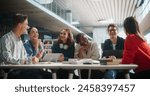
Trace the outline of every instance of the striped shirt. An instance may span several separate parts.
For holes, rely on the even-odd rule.
[[[1,62],[8,63],[17,64],[21,64],[22,62],[22,61],[26,60],[27,56],[27,54],[23,45],[21,38],[17,38],[13,32],[12,31],[3,36],[0,40],[0,59],[1,57],[0,64]]]

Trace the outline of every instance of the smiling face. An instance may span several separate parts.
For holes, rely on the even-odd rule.
[[[38,39],[39,35],[37,28],[34,27],[30,30],[29,35],[29,36],[31,40],[34,39]]]
[[[88,40],[86,36],[85,35],[81,35],[80,37],[79,44],[82,46],[87,46],[88,44]]]
[[[117,37],[117,28],[115,27],[109,27],[108,32],[110,39],[116,39]]]
[[[28,20],[26,18],[22,23],[18,23],[17,28],[18,28],[21,35],[27,32],[28,27],[29,28],[28,24]]]
[[[68,32],[64,30],[62,30],[59,36],[60,37],[60,41],[61,39],[65,44],[68,38]]]

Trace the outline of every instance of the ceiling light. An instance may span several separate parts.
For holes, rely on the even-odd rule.
[[[53,2],[53,0],[34,0],[37,2],[41,4],[49,4]]]
[[[114,23],[114,19],[101,19],[97,21],[101,24],[107,24]]]

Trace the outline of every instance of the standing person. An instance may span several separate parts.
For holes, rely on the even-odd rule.
[[[124,24],[125,32],[127,36],[125,42],[125,46],[122,60],[122,64],[137,64],[138,66],[135,70],[135,78],[145,79],[147,79],[145,78],[150,79],[150,47],[144,38],[139,28],[139,27],[138,23],[134,17],[129,17],[125,19]]]
[[[52,47],[52,53],[61,53],[63,54],[59,57],[59,61],[61,62],[64,61],[68,61],[69,58],[74,58],[74,52],[75,50],[73,37],[71,32],[70,29],[63,29],[60,33],[58,39],[59,40],[55,43],[54,44]],[[58,78],[64,79],[68,78],[68,74],[71,73],[73,73],[73,70],[67,70],[59,69],[58,71],[57,69],[57,74]]]
[[[95,60],[99,60],[100,57],[98,45],[94,42],[89,41],[86,36],[82,33],[78,33],[80,34],[77,34],[76,39],[77,45],[75,47],[75,58],[83,59],[84,58],[90,58]],[[98,78],[102,78],[103,77],[101,72],[99,71],[101,70],[92,70],[91,74],[91,78],[96,78],[94,79]],[[88,70],[81,70],[81,76],[83,79],[88,78]]]
[[[115,59],[117,58],[121,58],[123,57],[118,55],[121,53],[115,54],[114,55],[115,50],[117,52],[121,51],[119,52],[123,53],[124,45],[124,39],[118,36],[117,35],[118,31],[118,27],[114,24],[109,24],[107,28],[108,33],[110,38],[106,40],[105,39],[104,45],[102,49],[103,49],[103,52],[102,57],[105,58]],[[106,70],[105,75],[104,73],[104,78],[107,79],[115,79],[116,77],[117,76],[119,78],[124,78],[121,76],[125,75],[121,72],[117,72],[116,70]],[[117,73],[119,73],[118,76],[117,75]]]

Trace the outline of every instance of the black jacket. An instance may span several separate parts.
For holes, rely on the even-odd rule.
[[[106,39],[108,40],[105,40],[102,50],[103,50],[103,54],[102,57],[106,55],[104,53],[107,51],[111,51],[112,50],[113,52],[113,47],[112,43],[110,39]],[[123,52],[124,46],[124,39],[118,36],[117,35],[117,39],[116,50],[122,50]]]

